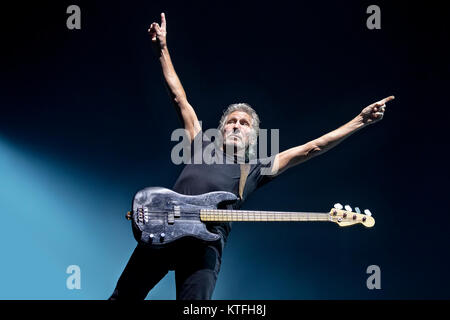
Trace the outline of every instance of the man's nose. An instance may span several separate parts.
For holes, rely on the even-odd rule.
[[[240,131],[241,126],[239,122],[238,121],[234,123],[233,126],[233,130],[239,129]]]

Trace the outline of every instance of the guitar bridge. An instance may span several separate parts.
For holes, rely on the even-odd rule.
[[[143,223],[144,218],[143,215],[143,208],[141,207],[142,208],[137,208],[137,219],[139,223]]]
[[[144,219],[145,223],[148,223],[149,221],[149,216],[148,207],[144,207]]]

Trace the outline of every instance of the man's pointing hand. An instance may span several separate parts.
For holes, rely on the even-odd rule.
[[[166,23],[165,14],[161,12],[161,25],[160,27],[158,23],[154,22],[149,26],[148,32],[151,38],[152,44],[156,47],[162,48],[166,46],[167,45],[166,40],[167,31],[166,30]]]
[[[362,121],[364,125],[371,124],[377,122],[383,118],[385,110],[386,110],[386,103],[392,100],[396,97],[392,96],[383,99],[368,106],[362,110],[359,116],[360,116]]]

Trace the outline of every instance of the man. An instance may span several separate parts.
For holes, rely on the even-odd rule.
[[[111,299],[145,299],[149,291],[171,270],[175,270],[176,288],[176,299],[211,299],[220,268],[223,251],[232,223],[207,223],[208,229],[221,235],[220,243],[207,245],[192,240],[181,243],[174,247],[162,250],[154,249],[138,244],[118,282]],[[253,108],[245,103],[237,103],[229,106],[220,120],[219,129],[223,136],[223,142],[218,150],[214,149],[211,155],[219,155],[232,162],[224,161],[211,164],[202,163],[198,165],[192,162],[186,165],[172,189],[180,194],[196,195],[218,190],[232,192],[238,195],[241,173],[240,158],[248,159],[254,153],[259,127],[259,118]],[[366,107],[352,120],[330,133],[299,146],[291,148],[273,156],[269,174],[262,174],[263,163],[259,160],[250,165],[242,198],[236,205],[240,207],[248,195],[287,169],[323,153],[333,147],[358,130],[382,119],[385,111],[385,103],[395,98],[391,96]],[[172,102],[193,146],[195,140],[201,137],[201,127],[195,111],[189,102],[172,64],[168,50],[166,38],[167,33],[165,15],[161,12],[161,26],[157,23],[152,23],[148,31],[151,37],[152,46],[160,61],[166,85]],[[193,160],[196,152],[202,152],[203,148],[199,150],[194,149]],[[207,143],[203,142],[202,147]]]

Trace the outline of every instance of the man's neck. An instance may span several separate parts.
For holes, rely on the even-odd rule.
[[[225,145],[221,145],[220,148],[221,151],[229,157],[236,159],[244,160],[246,158],[245,151],[240,150],[242,149],[237,149],[236,145],[231,148]],[[229,152],[225,152],[224,149],[228,151]]]

